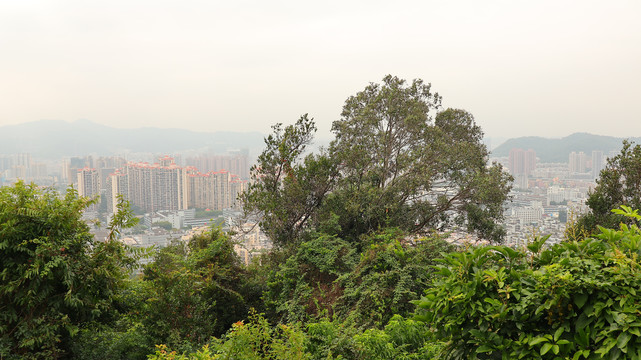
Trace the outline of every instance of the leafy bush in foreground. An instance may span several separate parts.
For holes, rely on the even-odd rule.
[[[113,302],[127,274],[126,268],[133,266],[135,260],[121,243],[111,239],[104,242],[95,241],[86,224],[81,218],[83,210],[94,201],[80,196],[71,188],[62,196],[52,189],[42,189],[33,184],[29,185],[19,182],[14,187],[0,187],[0,294],[0,358],[41,358],[54,359],[68,355],[69,347],[82,324],[93,321],[105,321],[113,315]],[[118,231],[120,227],[135,223],[129,211],[121,211],[108,227],[112,234]]]
[[[435,331],[436,339],[447,343],[440,356],[446,359],[598,359],[605,357],[612,359],[641,359],[641,290],[641,231],[635,224],[629,227],[623,224],[618,231],[600,227],[600,234],[579,242],[566,242],[542,249],[545,238],[536,240],[528,246],[529,252],[516,250],[503,246],[477,247],[466,252],[449,254],[438,268],[438,279],[418,303],[419,309],[417,318],[430,324]],[[613,210],[617,214],[637,221],[641,219],[637,212],[622,206],[622,210]]]

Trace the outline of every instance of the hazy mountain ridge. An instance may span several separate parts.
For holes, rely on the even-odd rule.
[[[262,148],[264,135],[258,132],[198,132],[181,129],[166,129],[149,127],[132,129],[115,128],[84,120],[69,122],[58,120],[43,120],[27,123],[0,127],[0,154],[29,153],[38,158],[52,159],[68,156],[75,156],[95,153],[99,155],[111,155],[140,152],[155,153],[177,153],[192,150],[199,150],[208,152],[223,153],[230,149],[249,149],[250,153],[258,153]]]
[[[130,129],[115,128],[85,120],[70,122],[59,120],[41,120],[17,125],[0,126],[0,154],[29,153],[36,158],[53,159],[69,156],[80,156],[88,154],[111,155],[140,152],[147,153],[178,153],[197,150],[203,152],[222,153],[232,149],[249,149],[250,153],[257,154],[264,148],[264,134],[255,131],[243,132],[199,132],[182,129],[169,129],[149,127]],[[619,151],[624,138],[581,133],[574,134],[558,139],[530,136],[509,139],[491,151],[493,157],[508,156],[511,148],[534,149],[541,162],[567,162],[571,151],[582,151],[588,155],[594,150],[600,150],[606,155],[611,151]],[[628,138],[637,143],[641,143],[641,137]]]
[[[492,157],[500,157],[509,156],[509,152],[512,148],[533,149],[536,153],[541,162],[568,162],[569,155],[572,151],[579,152],[581,151],[590,156],[593,151],[602,151],[606,156],[611,151],[620,151],[624,138],[590,134],[586,133],[575,133],[559,139],[554,139],[532,136],[509,139],[492,151]],[[629,140],[637,143],[641,143],[641,137],[630,137]]]

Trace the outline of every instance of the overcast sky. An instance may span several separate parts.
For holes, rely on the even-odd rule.
[[[121,128],[149,126],[207,131],[228,130],[269,132],[275,122],[292,123],[303,113],[309,113],[318,123],[321,137],[329,137],[331,122],[338,119],[344,100],[389,73],[406,79],[421,78],[443,97],[444,106],[468,109],[489,137],[511,137],[532,135],[559,137],[581,132],[618,136],[641,136],[641,0],[585,1],[542,0],[534,1],[495,0],[443,1],[208,1],[114,0],[106,1],[0,0],[0,126],[46,119],[73,121],[83,119]]]

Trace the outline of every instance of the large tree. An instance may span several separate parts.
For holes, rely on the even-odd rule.
[[[501,171],[498,165],[486,166],[487,149],[481,142],[483,133],[475,123],[472,115],[463,110],[449,109],[439,112],[441,97],[431,91],[431,86],[418,79],[408,83],[404,80],[387,75],[381,84],[371,84],[362,91],[347,99],[340,120],[333,123],[332,129],[336,136],[330,148],[331,157],[340,163],[341,181],[329,202],[333,202],[331,209],[338,214],[345,236],[356,236],[390,224],[411,232],[422,232],[433,229],[444,229],[454,224],[466,224],[468,230],[477,231],[484,237],[498,241],[504,232],[495,222],[501,218],[501,205],[506,200],[511,178]]]
[[[586,204],[590,207],[590,212],[581,216],[578,220],[579,227],[589,233],[596,231],[598,225],[611,228],[616,228],[620,222],[626,219],[610,211],[623,205],[637,209],[641,209],[641,145],[624,140],[621,152],[608,160],[606,168],[601,171],[596,188],[590,193]]]
[[[351,241],[386,226],[395,226],[411,233],[423,233],[434,229],[443,230],[455,224],[461,225],[487,239],[498,240],[503,236],[503,229],[496,224],[502,214],[501,204],[506,200],[511,178],[496,165],[486,166],[487,149],[482,143],[482,131],[475,123],[472,115],[463,110],[451,109],[440,111],[440,97],[422,80],[407,81],[387,75],[381,84],[371,84],[362,91],[346,100],[340,120],[333,123],[332,130],[336,137],[327,150],[303,157],[316,129],[312,120],[304,116],[295,124],[284,128],[279,124],[274,127],[274,133],[265,140],[267,146],[253,170],[254,182],[243,196],[244,210],[261,215],[261,226],[277,244],[294,243],[305,230],[332,225],[331,232]]]

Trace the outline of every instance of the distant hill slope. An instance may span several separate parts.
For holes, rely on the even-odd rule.
[[[509,152],[512,148],[533,149],[541,162],[568,162],[569,154],[573,151],[578,152],[583,151],[586,155],[590,156],[593,151],[602,151],[606,156],[611,151],[617,151],[621,150],[623,138],[588,134],[586,133],[576,133],[560,139],[552,139],[540,137],[522,137],[510,139],[499,146],[492,151],[492,157],[498,157],[509,156]],[[628,139],[636,143],[641,143],[641,138],[637,137]]]
[[[263,139],[264,135],[258,132],[197,132],[179,129],[141,128],[133,129],[122,129],[109,127],[84,120],[69,122],[54,120],[43,120],[23,124],[0,127],[0,154],[29,153],[38,158],[53,159],[68,156],[75,156],[95,153],[99,155],[109,155],[140,152],[153,153],[174,153],[197,150],[222,153],[230,149],[249,149],[250,153],[259,153],[264,144]]]

